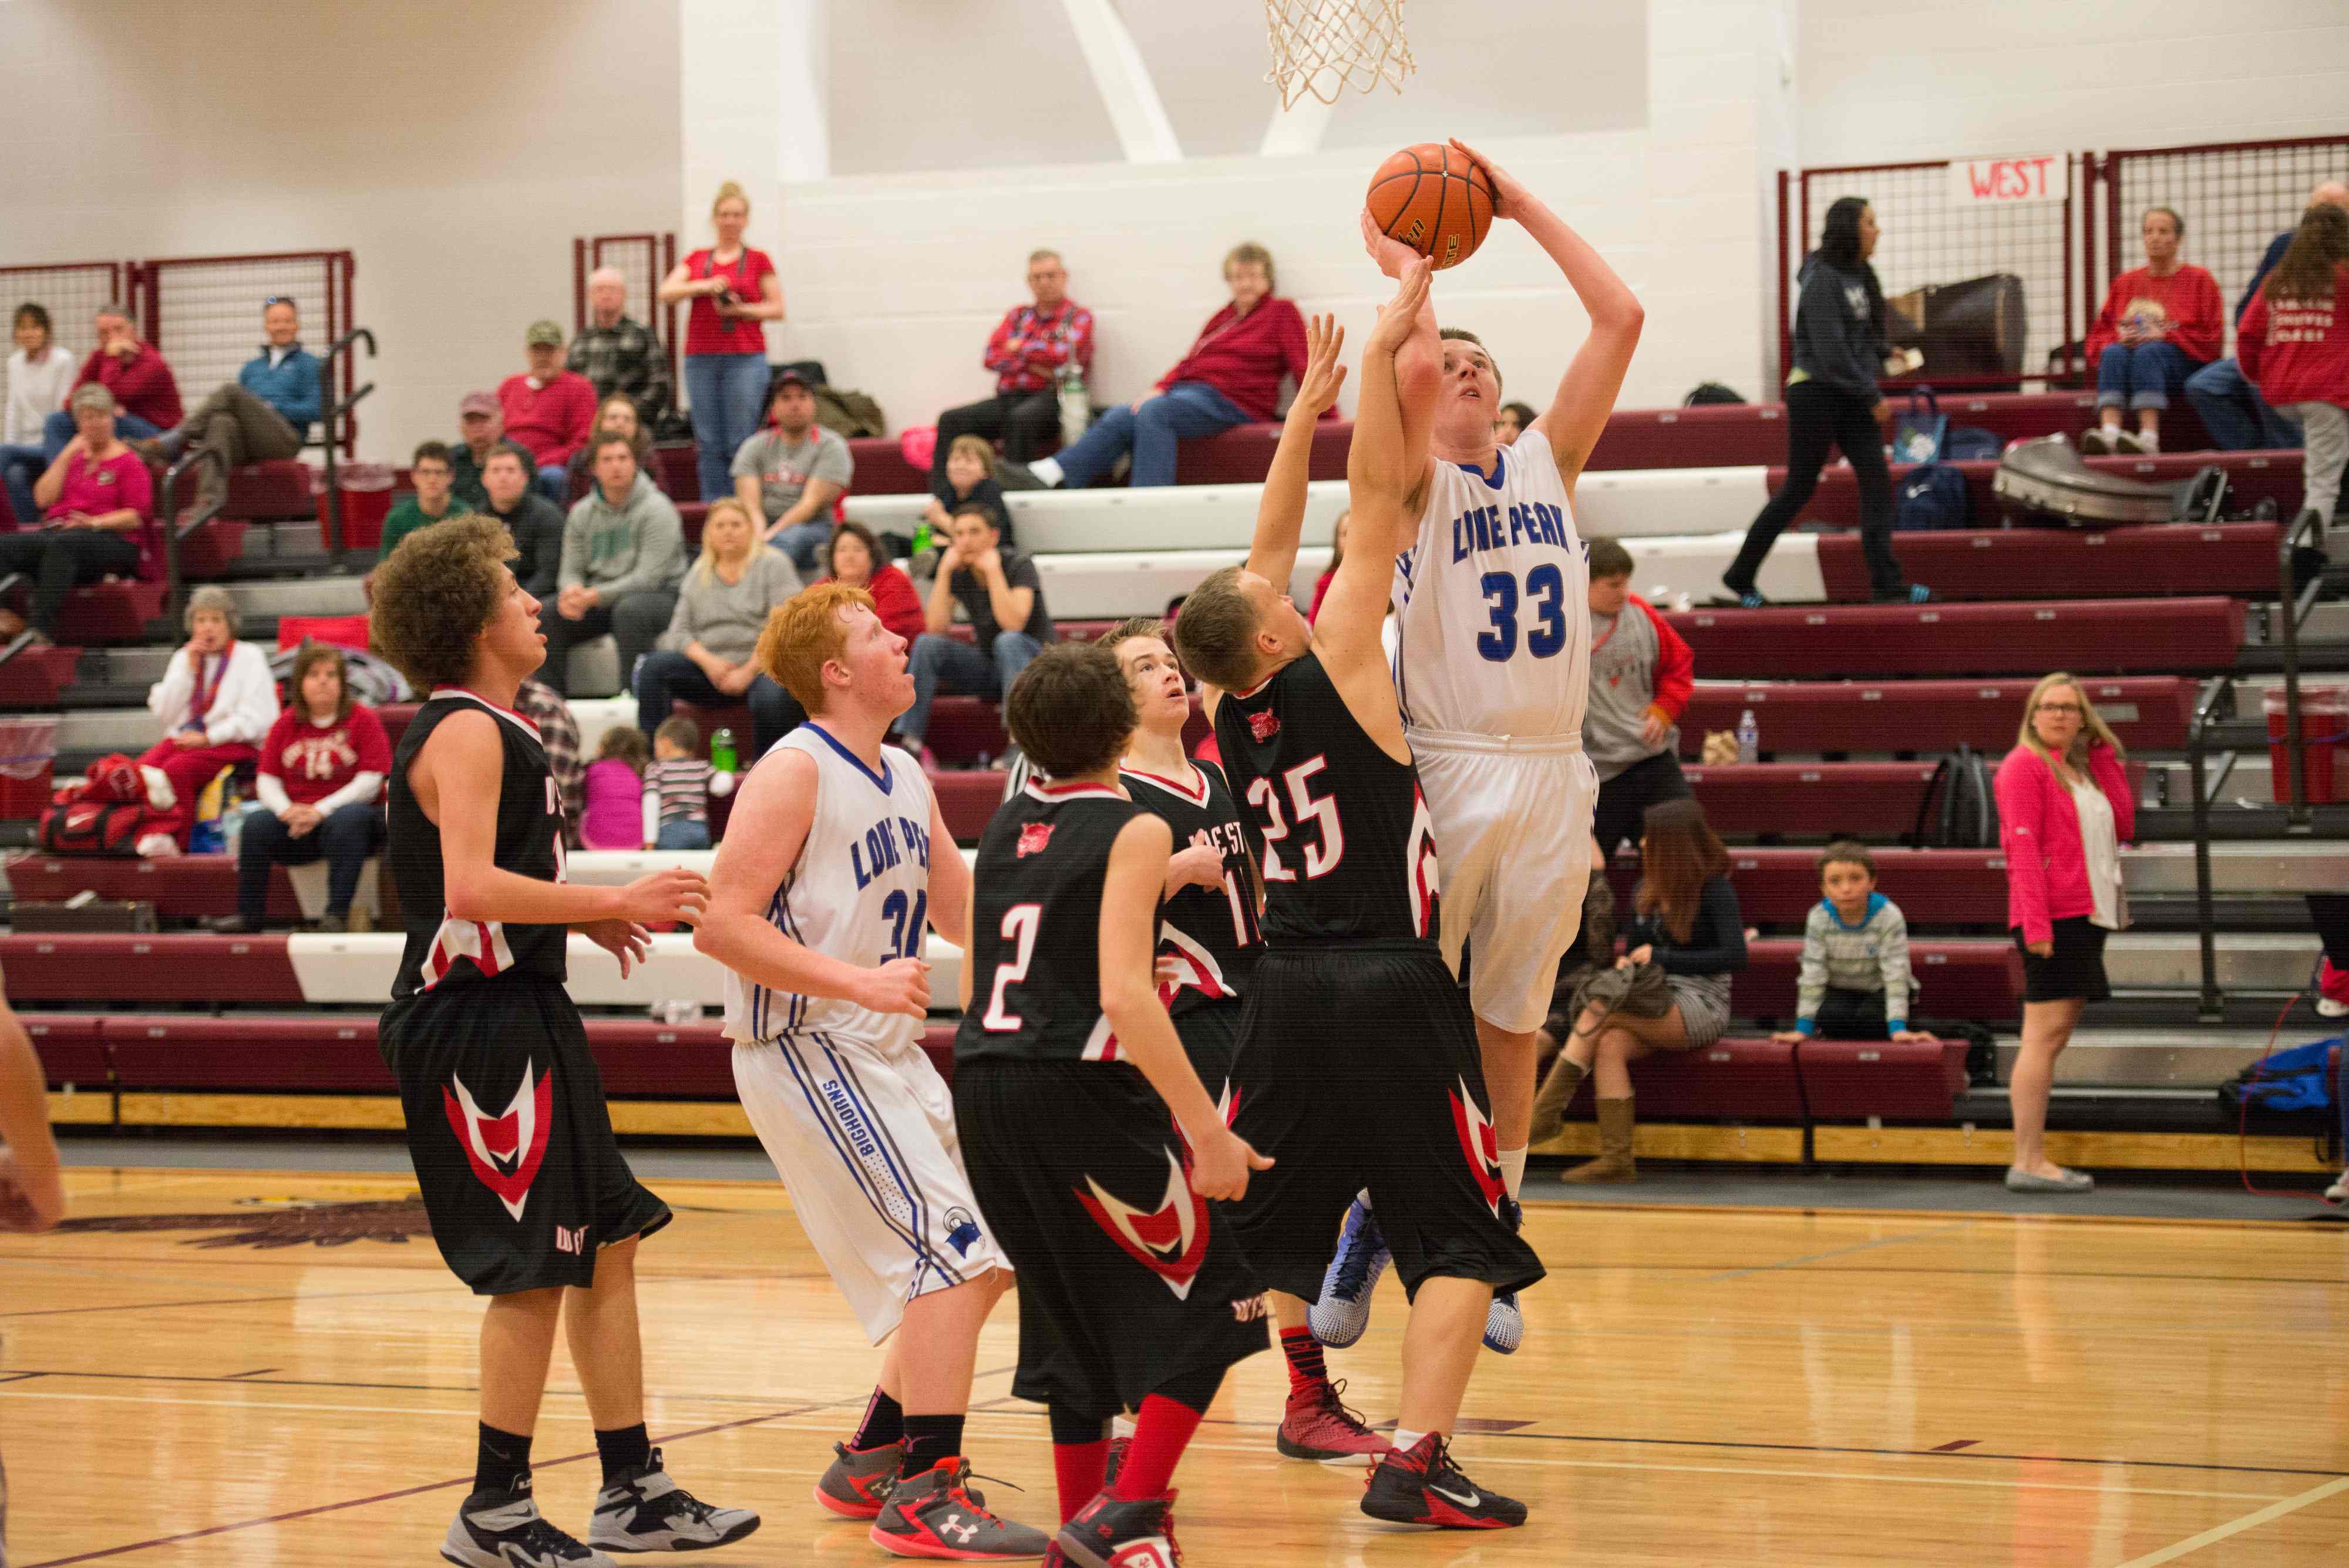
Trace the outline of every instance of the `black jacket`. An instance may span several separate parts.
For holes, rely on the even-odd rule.
[[[520,556],[514,569],[519,584],[534,597],[546,600],[555,592],[564,525],[564,515],[533,487],[526,488],[513,513],[502,515],[485,503],[481,511],[504,524],[514,538]]]
[[[1875,402],[1879,397],[1878,379],[1889,352],[1881,319],[1873,315],[1865,273],[1843,271],[1814,253],[1804,264],[1794,335],[1794,365],[1813,381]]]

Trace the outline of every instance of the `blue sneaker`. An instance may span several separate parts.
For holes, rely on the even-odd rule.
[[[1523,1340],[1524,1324],[1516,1291],[1495,1293],[1489,1307],[1483,1340],[1485,1347],[1499,1355],[1513,1355]],[[1501,1217],[1514,1232],[1522,1229],[1522,1209],[1517,1200],[1505,1196],[1501,1201]]]
[[[1326,1346],[1341,1349],[1356,1344],[1366,1331],[1376,1282],[1393,1261],[1371,1207],[1358,1197],[1348,1210],[1336,1254],[1326,1271],[1320,1297],[1309,1311],[1309,1324],[1316,1338]]]

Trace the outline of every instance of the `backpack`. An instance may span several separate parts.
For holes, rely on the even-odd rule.
[[[1994,432],[1980,427],[1958,426],[1949,430],[1942,440],[1940,459],[1944,462],[1994,461],[2002,454],[2004,441]]]
[[[885,417],[876,401],[864,392],[818,385],[811,389],[815,403],[815,422],[848,439],[885,436]]]
[[[78,797],[56,804],[44,812],[37,826],[36,844],[41,850],[49,854],[132,857],[150,811],[143,800],[125,803]]]
[[[1943,458],[1942,445],[1949,428],[1948,417],[1940,413],[1931,387],[1920,385],[1909,393],[1908,410],[1899,415],[1892,439],[1893,461],[1913,463],[1932,463]]]
[[[2273,1054],[2243,1070],[2218,1089],[2221,1107],[2240,1116],[2250,1111],[2278,1113],[2310,1112],[2329,1114],[2333,1105],[2332,1078],[2327,1070],[2330,1050],[2344,1043],[2340,1036]]]
[[[1909,841],[1914,847],[1992,848],[2001,843],[1992,774],[1982,755],[1962,742],[1955,753],[1940,760],[1928,784]]]
[[[1930,462],[1914,468],[1902,484],[1896,501],[1894,530],[1903,532],[1952,531],[1964,529],[1970,523],[1971,501],[1964,474],[1946,462]]]

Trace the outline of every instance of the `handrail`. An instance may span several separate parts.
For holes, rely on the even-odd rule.
[[[223,507],[228,472],[224,453],[209,444],[194,444],[167,470],[162,483],[164,524],[162,528],[167,587],[166,612],[169,621],[177,623],[184,608],[180,556],[181,542],[220,514]],[[208,464],[218,471],[222,493],[198,507],[184,521],[180,514],[178,498],[182,476]]]
[[[2216,776],[2206,780],[2205,763],[2214,729],[2234,711],[2235,677],[2229,673],[2212,678],[2198,703],[2187,733],[2195,862],[2197,922],[2199,950],[2200,981],[2198,1016],[2202,1023],[2218,1023],[2223,1019],[2223,998],[2218,984],[2215,937],[2216,917],[2214,880],[2211,863],[2211,805],[2235,764],[2233,751],[2227,752]]]
[[[2302,749],[2303,724],[2300,684],[2300,631],[2322,593],[2323,572],[2314,573],[2304,589],[2295,585],[2294,556],[2304,536],[2322,554],[2327,520],[2315,508],[2308,507],[2280,533],[2278,612],[2282,621],[2283,680],[2286,708],[2286,745],[2289,783],[2288,831],[2305,832],[2312,830],[2312,815],[2306,794]]]
[[[372,380],[358,388],[347,397],[337,400],[333,391],[332,366],[338,357],[352,353],[355,343],[364,340],[370,360],[378,355],[378,345],[370,328],[354,326],[329,347],[321,364],[322,410],[321,431],[325,459],[324,536],[322,540],[330,561],[339,561],[343,552],[342,520],[336,474],[336,423],[376,389]]]

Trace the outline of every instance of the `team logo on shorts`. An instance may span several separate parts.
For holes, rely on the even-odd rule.
[[[1280,732],[1279,715],[1270,711],[1250,711],[1247,716],[1253,739],[1258,745],[1268,742]]]
[[[465,1084],[454,1075],[443,1091],[444,1107],[451,1127],[477,1178],[499,1199],[513,1220],[521,1220],[530,1189],[541,1168],[551,1129],[552,1075],[536,1076],[533,1064],[526,1063],[523,1077],[510,1105],[496,1117],[483,1114]]]
[[[1016,846],[1015,858],[1023,858],[1032,854],[1041,853],[1046,849],[1052,833],[1054,825],[1050,823],[1032,823],[1022,826]]]
[[[1463,1077],[1449,1095],[1454,1128],[1485,1202],[1497,1218],[1500,1200],[1506,1191],[1506,1183],[1498,1160],[1496,1134],[1485,1113],[1478,1106],[1475,1096]]]
[[[959,1256],[968,1256],[971,1247],[977,1244],[980,1237],[980,1228],[969,1211],[958,1205],[947,1208],[943,1217],[948,1244],[952,1246]]]
[[[1179,1158],[1169,1150],[1169,1179],[1161,1205],[1154,1210],[1142,1211],[1118,1199],[1088,1175],[1085,1189],[1074,1192],[1080,1203],[1115,1243],[1159,1277],[1176,1298],[1185,1301],[1203,1265],[1209,1237],[1209,1219],[1204,1199],[1190,1188]]]

